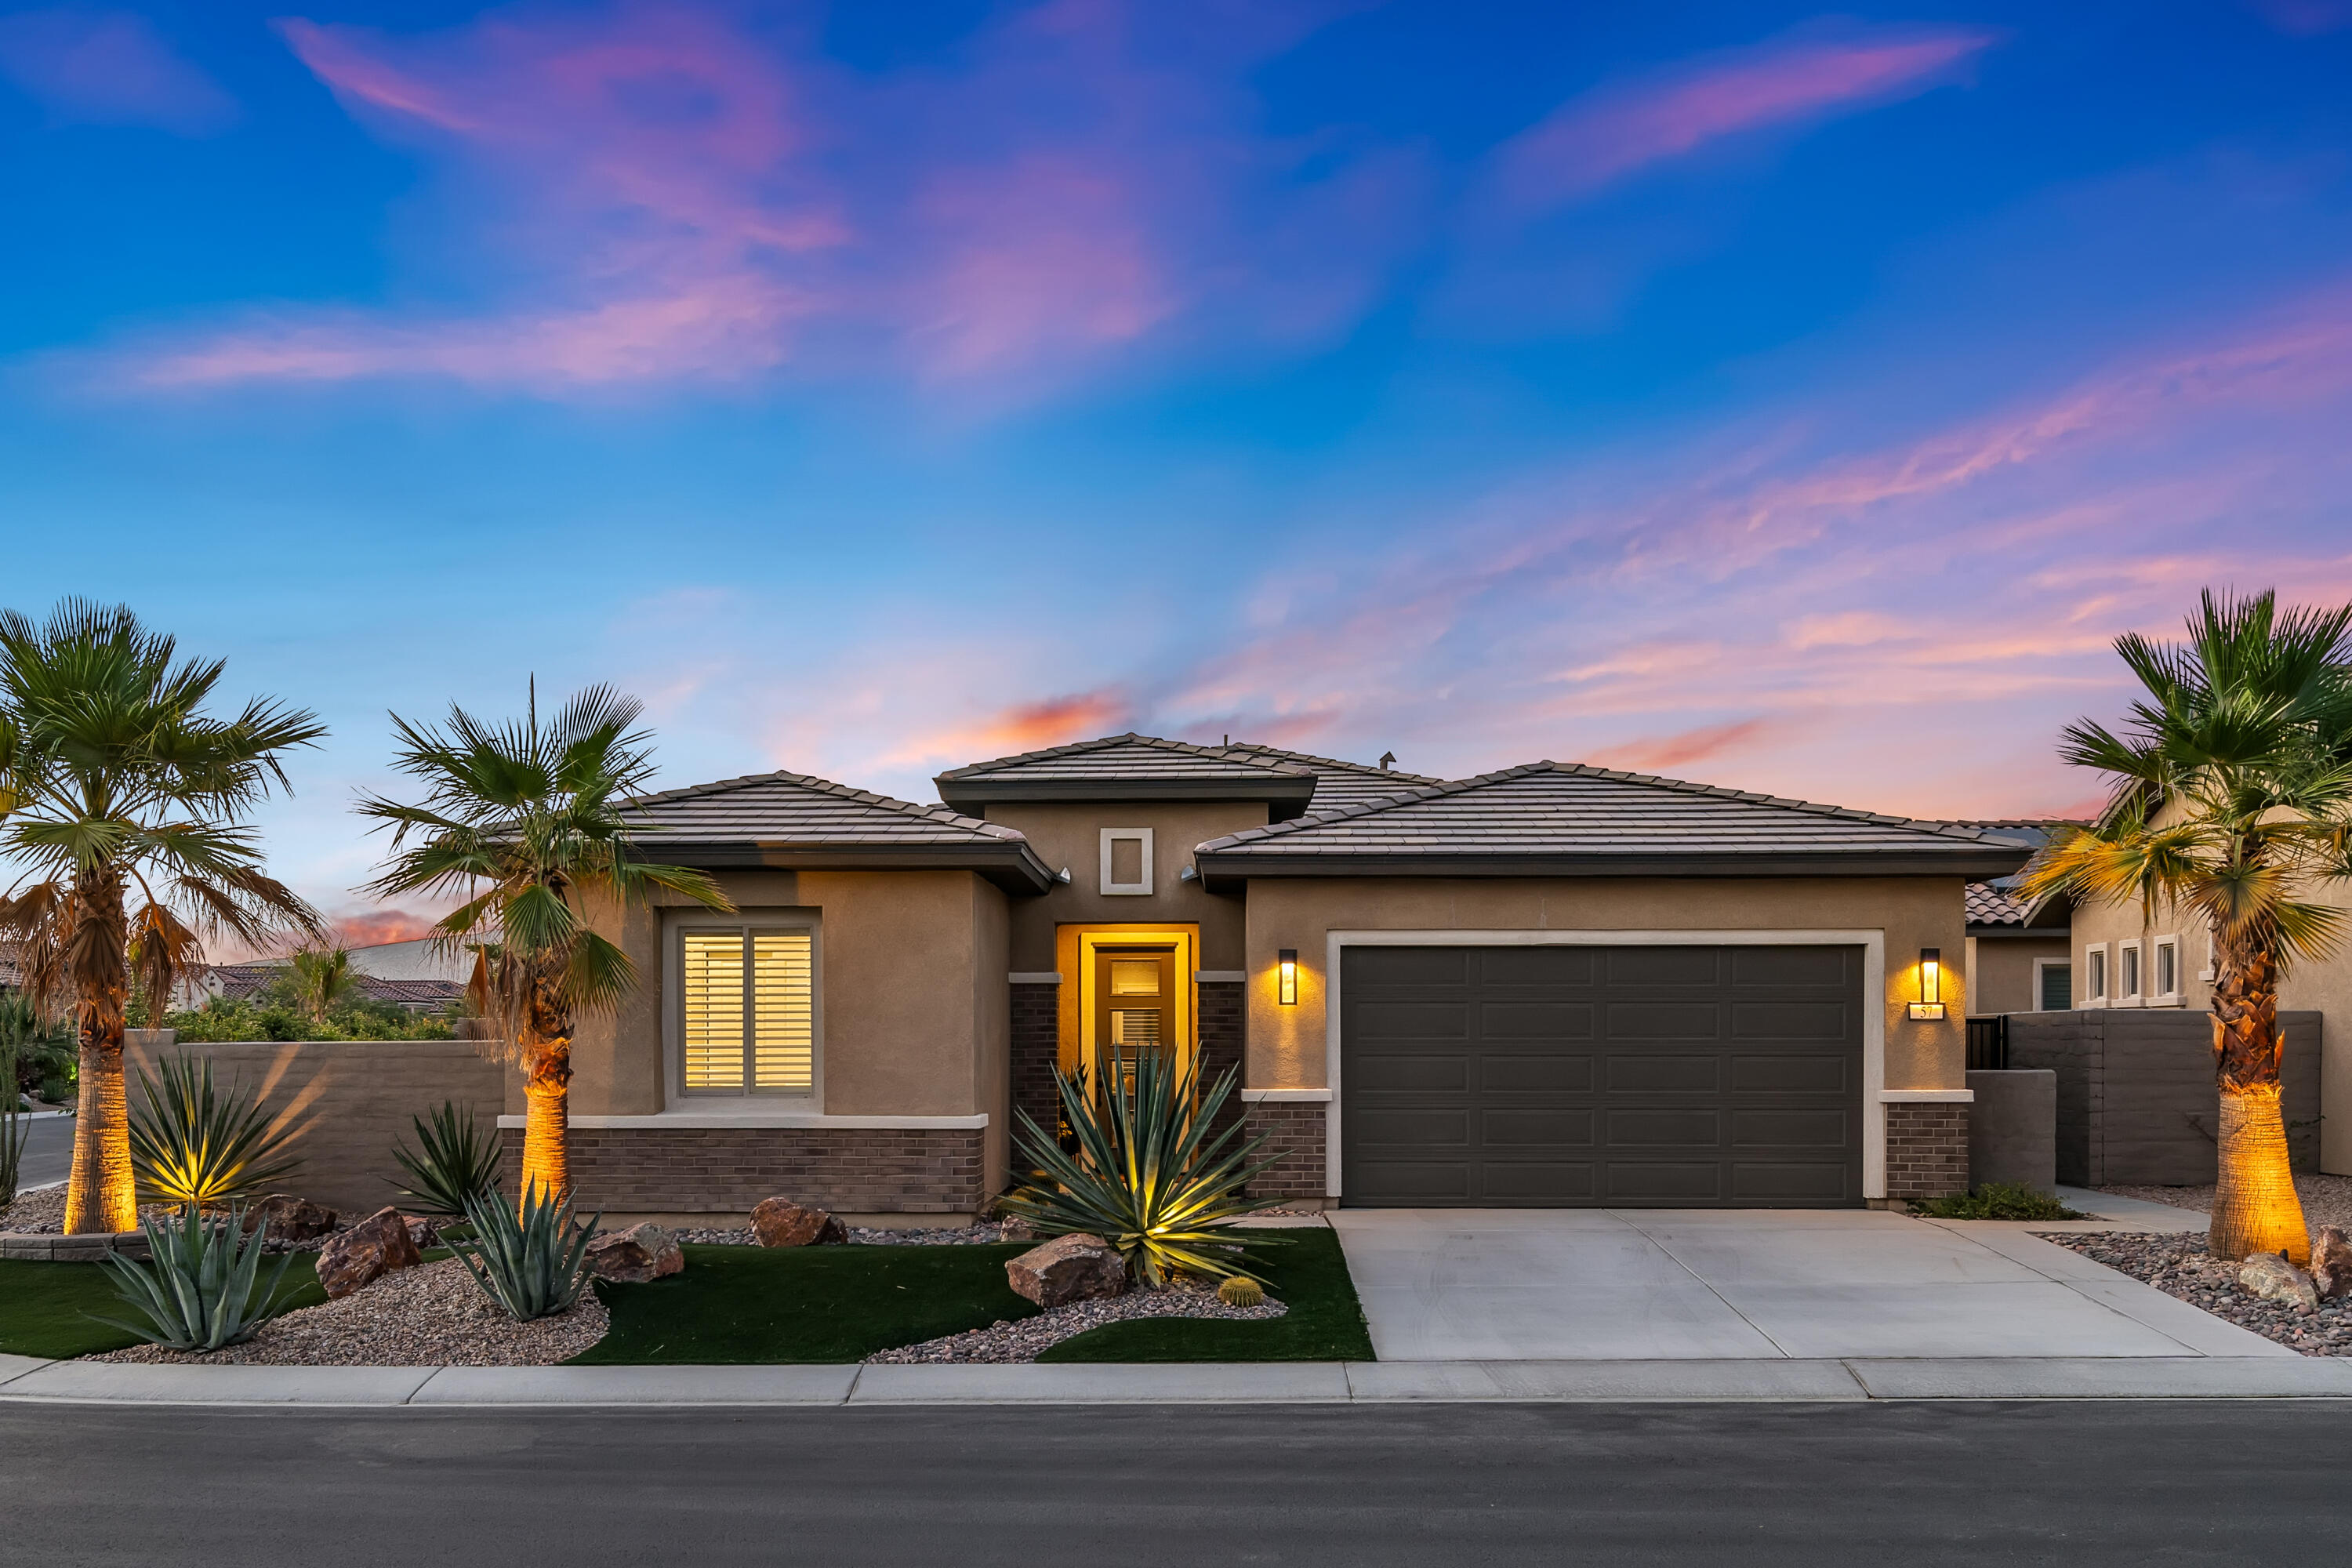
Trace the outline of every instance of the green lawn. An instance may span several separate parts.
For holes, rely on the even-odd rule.
[[[1136,1363],[1374,1360],[1368,1330],[1336,1233],[1321,1226],[1283,1230],[1290,1244],[1264,1250],[1265,1274],[1275,1295],[1289,1308],[1283,1317],[1267,1321],[1141,1319],[1109,1324],[1065,1341],[1044,1352],[1039,1360],[1048,1363]]]
[[[134,1335],[90,1320],[90,1313],[138,1321],[138,1314],[115,1290],[110,1269],[103,1264],[0,1259],[0,1352],[59,1359],[122,1348],[139,1342]],[[320,1304],[326,1300],[315,1279],[315,1254],[297,1255],[281,1283],[289,1310]],[[275,1261],[264,1261],[264,1278],[276,1269]]]
[[[1029,1247],[1013,1244],[980,1246],[827,1246],[790,1248],[688,1246],[684,1272],[645,1285],[598,1284],[613,1316],[610,1332],[573,1364],[708,1363],[850,1363],[879,1351],[1033,1315],[1039,1309],[1009,1289],[1003,1264]]]

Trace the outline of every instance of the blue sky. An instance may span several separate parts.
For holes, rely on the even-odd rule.
[[[1923,816],[2074,809],[2096,789],[2049,758],[2060,725],[2121,704],[2112,637],[2172,626],[2206,584],[2351,599],[2352,0],[1888,7],[1050,3],[1042,5],[0,7],[0,502],[13,605],[37,612],[65,593],[126,600],[256,689],[318,709],[334,732],[265,818],[280,873],[338,910],[372,857],[346,808],[384,776],[389,710],[515,710],[530,671],[546,690],[611,679],[650,702],[669,784],[786,766],[921,799],[943,766],[1130,727],[1202,741],[1231,733],[1453,776],[1551,755]]]

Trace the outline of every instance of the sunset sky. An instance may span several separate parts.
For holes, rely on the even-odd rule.
[[[2352,0],[1803,7],[1064,0],[1032,3],[247,5],[188,4],[0,7],[0,602],[37,614],[67,593],[122,601],[230,668],[227,687],[317,709],[333,732],[264,816],[277,871],[338,912],[378,851],[348,812],[356,791],[388,785],[389,710],[425,718],[608,679],[647,700],[670,785],[783,767],[929,801],[930,774],[961,762],[1132,728],[1199,742],[1244,737],[1452,777],[1551,756],[1919,816],[2077,811],[2099,787],[2052,761],[2059,727],[2126,700],[2111,638],[2174,626],[2204,584],[2352,596]]]

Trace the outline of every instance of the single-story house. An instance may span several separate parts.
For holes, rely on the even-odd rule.
[[[1150,1049],[1238,1077],[1243,1116],[1281,1157],[1260,1188],[1309,1206],[1858,1206],[1966,1185],[1964,888],[2019,869],[2028,847],[1993,834],[1549,761],[1450,783],[1253,744],[1196,745],[1130,733],[959,767],[937,778],[940,805],[915,805],[785,772],[643,796],[644,854],[711,870],[740,909],[730,916],[672,903],[611,916],[608,928],[639,964],[642,986],[614,1016],[583,1024],[573,1053],[572,1164],[584,1207],[707,1223],[778,1193],[904,1224],[969,1214],[1015,1174],[1014,1115],[1054,1124],[1054,1073]],[[520,1146],[519,1087],[501,1122],[511,1152]]]

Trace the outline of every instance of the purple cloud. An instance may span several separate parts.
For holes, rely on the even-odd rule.
[[[43,106],[56,122],[152,126],[193,136],[219,131],[236,118],[236,104],[207,74],[175,53],[145,18],[132,13],[74,7],[21,12],[0,18],[0,76]]]

